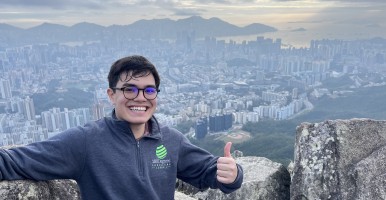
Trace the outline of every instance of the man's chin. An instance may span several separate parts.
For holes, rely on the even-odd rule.
[[[142,119],[131,119],[127,120],[130,124],[137,125],[139,125],[144,124],[148,122],[149,118],[144,118]]]

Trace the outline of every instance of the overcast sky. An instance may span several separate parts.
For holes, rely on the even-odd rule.
[[[232,24],[243,26],[253,23],[260,23],[272,26],[281,30],[287,30],[299,28],[311,29],[315,28],[319,30],[328,29],[340,29],[352,32],[368,29],[386,35],[386,0],[267,0],[150,0],[0,0],[0,23],[5,23],[23,28],[29,28],[45,22],[65,25],[69,26],[81,22],[89,22],[107,26],[115,24],[120,25],[130,24],[140,19],[159,19],[163,18],[178,19],[185,18],[195,15],[206,18],[217,17]]]

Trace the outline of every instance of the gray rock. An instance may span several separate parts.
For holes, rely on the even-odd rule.
[[[71,180],[60,180],[42,181],[20,180],[13,181],[0,181],[0,199],[9,200],[79,200],[81,199],[78,187],[75,181]],[[191,197],[180,192],[176,191],[175,196],[175,200],[196,200]]]
[[[186,183],[178,181],[176,185],[177,190],[175,196],[176,200],[282,200],[310,200],[319,199],[342,200],[377,200],[386,199],[386,121],[381,121],[366,119],[353,119],[349,120],[330,120],[319,123],[302,123],[297,129],[294,161],[288,166],[288,170],[280,164],[266,158],[256,157],[236,157],[236,161],[244,167],[244,181],[240,189],[230,194],[224,194],[218,190],[211,190],[201,191]],[[52,200],[80,200],[79,191],[75,182],[71,180],[57,180],[36,182],[27,180],[21,181],[0,181],[0,199],[27,200],[43,199]]]
[[[240,157],[236,158],[236,162],[242,166],[244,170],[244,181],[241,188],[230,194],[225,194],[218,190],[210,189],[203,191],[199,191],[185,182],[181,188],[180,186],[179,190],[183,190],[183,192],[193,196],[195,199],[204,200],[276,200],[284,200],[289,199],[290,185],[290,177],[289,173],[283,165],[274,162],[266,158],[260,157]]]
[[[175,194],[175,199],[173,200],[196,200],[196,199],[189,196],[183,193],[176,191]]]
[[[71,180],[62,180],[42,181],[20,180],[13,181],[0,181],[0,199],[25,200],[79,200],[80,196],[78,187],[75,181]]]
[[[386,186],[385,182],[386,178],[386,121],[381,121],[366,119],[354,119],[350,120],[330,120],[320,123],[302,123],[297,129],[294,164],[291,187],[291,200],[310,199],[328,199],[351,200],[370,200],[386,199]]]

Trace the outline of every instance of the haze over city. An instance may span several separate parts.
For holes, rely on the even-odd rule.
[[[384,121],[386,116],[386,0],[132,0],[0,0],[0,149],[40,142],[59,134],[66,134],[88,123],[75,137],[107,135],[106,131],[89,133],[85,130],[95,122],[109,121],[114,110],[142,115],[157,105],[154,116],[158,125],[166,125],[182,133],[194,144],[218,156],[224,156],[224,145],[232,142],[233,156],[248,160],[245,170],[248,183],[236,196],[244,200],[259,192],[270,197],[257,197],[252,199],[283,199],[298,198],[323,199],[328,195],[333,199],[357,197],[361,199],[376,199],[384,193],[382,171],[386,140]],[[143,55],[155,65],[161,78],[156,99],[149,100],[145,89],[154,85],[144,77],[113,85],[107,79],[110,67],[116,60],[129,55]],[[95,149],[111,152],[115,149],[142,152],[144,140],[150,139],[154,142],[157,135],[152,135],[153,127],[145,126],[143,134],[132,146],[119,147],[101,138],[96,149],[91,145],[78,145],[90,150],[91,154],[81,155],[75,150],[76,160],[99,154]],[[150,162],[138,162],[156,170],[173,165],[165,154],[174,155],[167,144],[156,147],[155,157],[145,156]],[[132,104],[133,99],[124,100],[124,87],[128,84],[139,87],[145,84],[135,84],[138,79],[146,79],[146,88],[137,90],[143,104],[147,98],[152,106]],[[21,195],[20,190],[10,188],[7,181],[0,188]],[[127,144],[127,126],[120,135],[122,144]],[[281,193],[283,197],[273,198],[270,191]],[[103,163],[111,163],[107,156],[101,156]],[[176,191],[187,186],[178,182]],[[204,197],[200,195],[200,199],[223,199],[215,197]],[[1,192],[0,199],[14,199],[6,196]],[[45,159],[37,150],[39,155],[30,158]],[[300,195],[296,188],[307,191]],[[73,144],[82,144],[77,138]],[[226,157],[231,153],[227,146]],[[108,165],[105,171],[115,168]],[[24,185],[20,188],[36,188]],[[64,149],[74,148],[67,144]],[[112,90],[117,90],[110,99]]]
[[[12,1],[0,0],[0,125],[0,145],[23,144],[44,139],[59,132],[111,114],[112,107],[106,95],[106,76],[108,67],[118,57],[134,54],[144,55],[154,61],[161,75],[163,82],[159,96],[160,105],[157,114],[160,122],[176,126],[184,133],[198,139],[206,138],[207,134],[215,137],[222,134],[222,130],[227,130],[225,137],[230,130],[248,130],[246,137],[238,141],[245,155],[257,155],[254,146],[259,147],[275,142],[281,147],[272,158],[285,162],[293,156],[292,143],[295,127],[299,122],[341,118],[364,118],[385,119],[384,97],[386,56],[385,52],[386,24],[381,20],[385,19],[386,2],[381,1],[246,1],[119,1],[115,0],[103,1],[36,1],[32,3],[24,0]],[[261,127],[278,127],[272,123],[291,120],[291,124],[281,123],[280,136],[272,138],[267,142],[254,137],[256,124],[269,123]],[[278,130],[263,129],[267,136]],[[254,141],[255,145],[243,142],[245,138]],[[35,130],[32,134],[26,130]]]
[[[126,25],[142,19],[159,19],[168,18],[176,20],[193,16],[200,16],[206,18],[216,17],[238,26],[244,26],[254,23],[261,23],[278,28],[278,32],[268,36],[283,38],[283,42],[291,42],[306,43],[311,39],[335,38],[340,39],[354,39],[370,37],[384,37],[386,32],[386,22],[382,19],[386,19],[386,2],[382,0],[257,0],[250,1],[228,0],[215,0],[207,1],[199,0],[191,1],[145,0],[131,0],[127,1],[119,0],[87,0],[83,1],[69,0],[58,0],[54,1],[40,0],[36,1],[20,0],[1,0],[0,5],[0,22],[22,28],[30,28],[45,23],[52,23],[70,26],[80,22],[89,22],[105,26],[116,25]],[[300,38],[306,41],[299,42]]]

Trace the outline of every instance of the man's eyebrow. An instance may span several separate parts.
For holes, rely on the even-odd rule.
[[[133,86],[139,88],[136,84],[126,83],[125,83],[121,86],[124,87]],[[152,87],[156,88],[156,86],[154,85],[146,85],[145,88],[148,87]]]
[[[133,86],[137,87],[137,85],[128,83],[125,83],[121,86]]]

